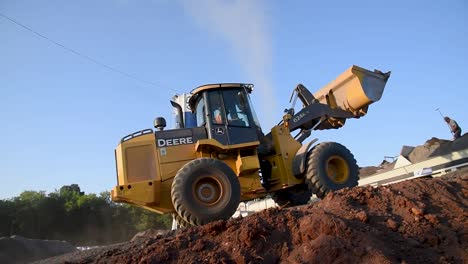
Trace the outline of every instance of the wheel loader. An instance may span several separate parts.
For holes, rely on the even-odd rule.
[[[357,185],[359,177],[357,164],[351,152],[343,145],[333,142],[316,143],[317,139],[305,143],[313,130],[336,129],[342,127],[348,118],[358,118],[366,115],[369,105],[381,99],[390,72],[372,71],[356,66],[352,66],[330,83],[313,95],[302,83],[294,89],[290,100],[291,108],[285,110],[282,120],[267,133],[263,133],[249,96],[253,91],[253,85],[240,83],[225,83],[204,85],[193,90],[188,94],[176,95],[171,101],[174,111],[176,129],[166,129],[166,120],[158,116],[154,121],[154,129],[141,130],[123,137],[115,150],[116,168],[118,185],[111,190],[111,199],[116,202],[129,203],[162,214],[171,213],[180,225],[201,225],[218,220],[226,220],[234,214],[240,202],[266,197],[269,193],[279,206],[293,206],[307,203],[313,194],[322,199],[328,192]],[[295,111],[297,99],[303,104]]]

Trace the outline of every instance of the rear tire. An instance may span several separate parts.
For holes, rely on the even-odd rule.
[[[237,177],[229,166],[219,160],[208,158],[201,158],[189,162],[182,167],[176,175],[172,184],[171,193],[172,202],[176,211],[184,220],[192,225],[203,225],[216,220],[228,220],[236,211],[240,201],[240,184]]]
[[[338,143],[332,142],[324,142],[314,147],[311,152],[309,152],[307,160],[307,171],[306,175],[309,189],[312,193],[316,194],[317,197],[322,198],[329,192],[349,187],[353,187],[358,185],[359,175],[359,170],[353,155],[346,147]]]

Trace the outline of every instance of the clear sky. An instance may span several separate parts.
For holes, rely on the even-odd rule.
[[[172,126],[170,99],[176,91],[187,92],[201,84],[221,82],[246,82],[256,84],[252,98],[265,133],[282,118],[284,108],[289,108],[289,97],[296,84],[302,83],[314,92],[354,64],[372,70],[393,71],[381,101],[371,105],[367,117],[348,121],[342,129],[314,133],[322,141],[337,141],[347,146],[354,154],[360,166],[377,165],[387,156],[397,156],[403,145],[420,145],[432,137],[449,139],[451,135],[436,108],[455,119],[466,133],[468,126],[466,101],[468,97],[468,2],[464,0],[434,1],[264,1],[236,0],[222,1],[116,0],[45,1],[0,0],[0,19],[0,180],[0,199],[11,198],[26,190],[54,191],[64,185],[76,183],[87,193],[99,193],[116,185],[114,149],[121,137],[138,130],[151,127],[154,117],[164,116]],[[4,15],[36,32],[32,32],[10,21]]]

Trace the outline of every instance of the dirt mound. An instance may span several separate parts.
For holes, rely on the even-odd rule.
[[[150,229],[143,231],[139,232],[135,235],[134,236],[131,240],[132,241],[147,237],[154,237],[162,235],[164,235],[170,231],[168,230],[161,230]]]
[[[380,165],[376,166],[372,166],[362,167],[359,169],[359,175],[360,179],[362,179],[371,176],[375,174],[380,173],[391,170],[394,168],[396,161],[390,162],[383,160]]]
[[[423,145],[415,147],[413,151],[408,155],[408,160],[414,163],[420,162],[430,158],[445,155],[450,153],[450,152],[462,150],[468,148],[468,133],[465,133],[463,136],[454,141],[439,139],[434,137],[426,141]]]
[[[359,175],[360,179],[367,177],[371,175],[375,174],[381,170],[381,168],[377,166],[366,166],[368,167],[363,167],[359,168]]]
[[[14,236],[10,237],[0,237],[0,263],[28,263],[35,260],[47,258],[75,251],[77,250],[76,248],[67,242],[63,241],[49,240],[29,239],[19,236]]]
[[[201,227],[193,227],[172,232],[163,235],[143,236],[133,241],[92,251],[68,254],[59,258],[49,259],[46,263],[60,263],[66,260],[69,263],[195,263],[383,263],[462,263],[468,261],[468,219],[468,174],[434,179],[418,179],[377,188],[361,187],[341,190],[330,194],[323,200],[311,205],[287,209],[269,209],[248,217],[215,222]]]
[[[468,133],[465,133],[464,135],[457,139],[453,141],[441,139],[434,137],[428,140],[422,145],[414,147],[408,146],[404,146],[401,152],[401,155],[408,159],[412,163],[416,163],[421,162],[434,157],[446,155],[454,151],[458,151],[468,149]],[[373,175],[378,173],[382,173],[390,170],[394,168],[395,162],[389,163],[384,160],[380,165],[376,166],[368,166],[360,168],[360,178],[362,179]]]

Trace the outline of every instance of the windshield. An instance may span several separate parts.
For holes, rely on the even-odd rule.
[[[249,98],[248,95],[244,89],[226,89],[224,90],[220,90],[208,91],[206,97],[209,103],[205,102],[204,97],[199,98],[195,105],[196,124],[198,127],[206,125],[207,119],[211,124],[218,125],[223,125],[221,124],[237,127],[252,127],[252,118],[249,117],[251,110],[253,114],[253,120],[259,128],[259,122],[256,116]]]
[[[245,98],[245,93],[236,89],[231,90],[223,91],[223,97],[228,123],[231,126],[250,127],[250,125],[247,113],[248,113],[248,106],[246,105],[247,101]]]

